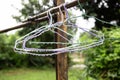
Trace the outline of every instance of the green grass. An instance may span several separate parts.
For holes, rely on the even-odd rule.
[[[14,69],[0,70],[0,80],[56,80],[55,70],[53,69],[41,69],[27,68],[21,68],[19,69]],[[69,79],[70,80],[85,80],[87,79],[83,79],[86,78],[82,75],[82,71],[81,71],[77,69],[70,69],[69,72],[69,77],[68,75]],[[89,79],[87,80],[92,80],[93,79]]]
[[[32,69],[25,68],[23,69],[18,69],[4,70],[0,71],[0,80],[55,80],[55,71],[52,69],[48,69],[50,70],[46,69],[41,70],[43,69],[34,69],[30,68]]]

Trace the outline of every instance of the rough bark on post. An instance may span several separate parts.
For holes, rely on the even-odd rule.
[[[56,57],[56,80],[68,80],[68,68],[67,57],[67,53],[61,53],[63,54],[58,54]],[[54,0],[55,7],[56,6],[57,6],[65,2],[63,1],[65,0]],[[60,36],[56,34],[55,37],[56,37],[56,41],[59,42],[65,42],[65,40],[60,37]],[[57,14],[57,18],[56,21],[61,21],[61,14]],[[66,37],[66,36],[67,35],[62,32],[58,30],[55,30],[63,36]],[[56,47],[58,48],[65,47],[65,45],[63,45],[57,44]],[[59,27],[65,31],[67,31],[67,27],[63,26]],[[65,13],[64,16],[65,18]]]

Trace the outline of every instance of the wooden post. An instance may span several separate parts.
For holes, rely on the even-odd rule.
[[[67,57],[67,53],[61,53],[63,54],[58,54],[56,57],[56,80],[68,80],[68,68]],[[60,37],[60,36],[56,34],[55,37],[56,37],[56,41],[59,42],[65,42],[65,40]],[[54,4],[57,6],[65,2],[63,1],[65,0],[54,0]],[[61,14],[57,14],[57,18],[56,21],[61,21]],[[65,33],[62,32],[58,30],[56,30],[57,32],[61,34],[65,37],[66,37]],[[58,48],[65,47],[65,45],[63,45],[57,44],[56,47]],[[65,31],[67,31],[67,27],[63,26],[59,27]],[[64,16],[65,18],[65,13]]]

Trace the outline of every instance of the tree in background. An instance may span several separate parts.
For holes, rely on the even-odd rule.
[[[22,0],[22,3],[21,3],[23,7],[22,8],[22,9],[18,11],[22,14],[18,16],[13,16],[13,17],[16,21],[21,22],[24,20],[25,20],[30,17],[42,12],[47,9],[51,7],[49,3],[50,3],[50,0],[40,0],[42,1],[38,0],[28,0],[28,3],[25,2],[25,0]],[[23,28],[19,33],[19,35],[23,35],[22,36],[26,34],[31,31],[32,31],[37,28],[41,26],[47,24],[44,22],[45,23],[41,22],[43,23],[33,24],[28,25],[28,27]]]
[[[86,70],[87,68],[87,74],[92,77],[98,80],[100,79],[98,78],[102,78],[102,80],[119,80],[120,78],[120,68],[119,64],[120,56],[120,42],[119,37],[120,39],[119,31],[120,31],[119,27],[112,26],[108,24],[103,23],[97,20],[96,21],[96,29],[101,30],[105,35],[105,40],[103,44],[103,45],[84,51],[85,54],[86,52],[86,57],[85,64],[87,65]],[[92,3],[91,0],[88,0],[88,1],[82,4],[82,6],[85,10],[87,15],[94,16],[98,18],[99,19],[106,21],[110,23],[114,23],[116,25],[120,25],[120,15],[119,17],[120,11],[120,0],[92,0]],[[86,15],[85,18],[87,18]]]
[[[94,16],[100,19],[114,24],[119,25],[120,25],[120,15],[119,17],[120,11],[120,0],[94,0],[90,1],[92,0],[87,0],[86,2],[82,4],[82,5],[85,10],[87,15]],[[97,20],[96,23],[96,27],[97,29],[101,29],[104,27],[102,26],[110,28],[111,25],[106,24],[102,23],[101,22]]]

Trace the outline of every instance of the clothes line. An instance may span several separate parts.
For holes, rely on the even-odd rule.
[[[55,6],[57,7],[54,7],[44,12],[39,14],[32,17],[27,20],[23,21],[25,22],[30,20],[34,20],[34,19],[42,17],[47,16],[48,11],[50,10],[51,14],[55,13],[59,11],[59,6]],[[74,0],[76,1],[72,1],[71,3],[66,4],[66,8],[70,8],[75,6],[78,5],[78,0]],[[64,6],[61,6],[61,9],[64,10]],[[83,2],[85,0],[80,0],[80,2]]]
[[[49,20],[48,19],[47,14],[49,10],[51,11],[51,14],[56,13],[59,11],[59,6],[55,7],[54,7],[46,11],[42,13],[36,14],[38,15],[33,16],[30,18],[29,18],[21,23],[15,26],[2,30],[0,30],[0,33],[3,33],[13,30],[25,27],[28,27],[25,25],[29,25],[34,23],[32,22],[37,23],[43,21]],[[70,8],[75,6],[78,5],[78,0],[76,0],[74,1],[73,1],[69,3],[66,4],[66,8]],[[85,2],[85,0],[79,0],[81,3]],[[61,6],[61,9],[64,10],[64,6]]]
[[[40,18],[36,19],[33,21],[28,21],[23,23],[19,23],[18,25],[12,27],[2,30],[0,30],[0,34],[3,33],[13,30],[21,28],[28,27],[27,25],[29,25],[37,23],[43,21],[47,21],[48,19],[48,17],[47,16]]]

